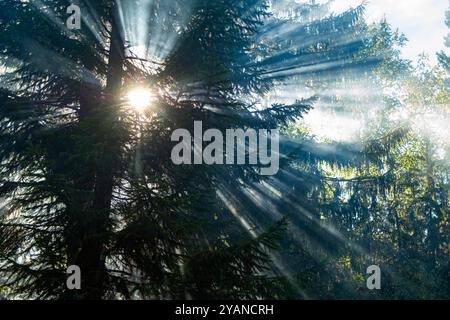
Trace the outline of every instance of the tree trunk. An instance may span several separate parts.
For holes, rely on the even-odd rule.
[[[90,223],[82,240],[81,247],[76,259],[76,264],[81,268],[81,291],[75,293],[75,298],[91,300],[101,300],[105,294],[106,267],[105,262],[105,251],[111,229],[111,207],[114,178],[118,165],[120,147],[115,136],[115,128],[118,121],[114,107],[120,103],[120,96],[124,72],[123,69],[125,48],[117,13],[118,9],[114,8],[112,23],[107,82],[103,103],[93,111],[93,117],[98,122],[94,134],[95,138],[97,159],[93,200],[91,209],[86,212]]]

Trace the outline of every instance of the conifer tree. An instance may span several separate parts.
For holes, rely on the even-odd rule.
[[[450,68],[450,59],[448,55],[444,52],[441,52],[437,54],[440,62],[447,70],[447,72]],[[448,28],[450,28],[450,10],[446,12],[446,18],[445,22]],[[447,35],[445,39],[445,46],[448,48],[450,48],[450,35]]]

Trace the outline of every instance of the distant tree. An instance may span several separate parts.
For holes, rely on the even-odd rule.
[[[438,58],[440,62],[447,70],[447,71],[450,70],[450,57],[446,53],[442,51],[443,52],[438,53]],[[450,28],[450,10],[446,12],[446,20],[445,22],[448,28]],[[445,37],[445,46],[448,48],[450,48],[450,35],[447,35],[446,39]]]
[[[353,108],[353,117],[356,111],[365,112],[353,104],[367,108],[366,120],[363,129],[353,141],[362,145],[363,162],[345,167],[329,166],[319,163],[320,175],[327,184],[319,184],[316,198],[324,226],[332,226],[337,234],[341,234],[344,245],[337,255],[332,255],[328,250],[321,267],[335,276],[312,275],[313,281],[327,285],[331,297],[363,297],[401,299],[446,299],[449,294],[447,283],[449,278],[448,266],[449,176],[447,131],[444,124],[448,117],[449,93],[446,81],[446,73],[440,66],[432,67],[424,56],[415,68],[406,61],[402,61],[398,51],[393,50],[391,59],[387,59],[371,76],[373,84],[363,88],[370,88],[370,93],[362,97],[347,95],[337,103],[347,108]],[[366,292],[364,279],[367,265],[378,264],[384,270],[383,291]],[[385,44],[395,44],[400,39],[390,32],[378,33]],[[381,23],[383,30],[390,31],[386,24]],[[313,267],[311,273],[318,268]]]

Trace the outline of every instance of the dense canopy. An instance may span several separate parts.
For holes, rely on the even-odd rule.
[[[77,0],[4,0],[0,2],[0,276],[0,296],[13,299],[353,299],[445,299],[450,297],[449,144],[450,97],[448,55],[441,51],[438,65],[431,65],[424,55],[416,65],[402,57],[399,51],[407,39],[385,21],[366,23],[364,4],[338,15],[330,11],[330,2],[282,0]],[[260,175],[263,163],[174,164],[171,154],[176,142],[171,137],[178,128],[194,133],[194,122],[201,122],[204,129],[226,134],[227,130],[279,130],[278,168],[276,176]],[[374,264],[383,272],[382,291],[366,288],[366,269]],[[74,264],[81,269],[81,290],[71,290],[66,286],[67,268]],[[67,28],[68,7],[75,4],[80,10],[81,28]],[[259,150],[251,150],[251,140],[244,140],[246,160]],[[234,157],[236,149],[224,149]],[[267,141],[273,149],[273,137]]]

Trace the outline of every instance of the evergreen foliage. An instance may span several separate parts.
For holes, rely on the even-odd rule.
[[[64,25],[70,0],[0,1],[0,64],[4,69],[0,77],[0,293],[9,292],[15,297],[43,299],[223,299],[350,298],[371,296],[361,292],[366,263],[375,260],[389,269],[387,288],[375,298],[448,298],[450,290],[442,285],[449,273],[448,158],[439,160],[430,137],[415,132],[412,127],[388,117],[402,106],[448,106],[448,88],[441,71],[417,71],[401,84],[409,90],[403,100],[385,96],[382,89],[413,69],[409,63],[400,58],[398,48],[406,39],[384,22],[373,26],[364,22],[364,4],[339,15],[330,14],[330,3],[252,0],[130,0],[122,5],[112,0],[78,0],[84,16],[81,30],[68,30]],[[206,129],[282,129],[280,145],[281,165],[279,174],[270,178],[260,176],[258,166],[203,165],[173,165],[171,133],[180,127],[193,131],[194,121],[201,121]],[[333,90],[363,81],[380,90],[368,106],[381,99],[391,107],[380,114],[380,126],[365,133],[359,143],[321,141],[296,122],[314,108],[328,104],[369,117],[369,111],[356,107],[357,102],[338,97]],[[151,107],[140,113],[130,107],[125,94],[136,85],[150,87],[155,96]],[[74,264],[82,269],[82,290],[74,291],[66,289],[66,268]],[[146,57],[139,56],[136,46],[137,22],[145,31]],[[141,8],[147,15],[130,24]]]

